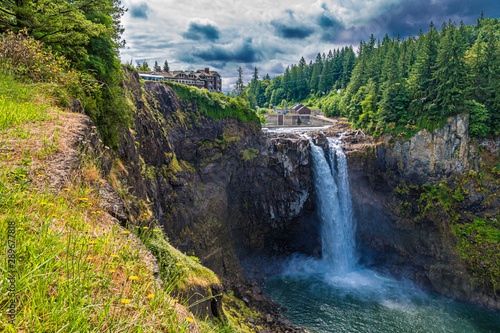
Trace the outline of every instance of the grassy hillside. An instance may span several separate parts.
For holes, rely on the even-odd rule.
[[[103,201],[94,185],[104,181],[96,164],[90,159],[83,160],[81,165],[61,187],[52,185],[61,181],[57,176],[57,157],[70,149],[68,136],[84,116],[68,113],[57,107],[36,86],[18,83],[4,73],[0,73],[0,226],[2,235],[11,234],[13,243],[7,244],[8,237],[2,237],[2,247],[12,250],[1,254],[2,271],[12,273],[3,277],[0,287],[2,315],[1,322],[9,332],[31,331],[93,331],[97,330],[126,331],[137,330],[146,331],[187,332],[189,327],[194,328],[193,317],[184,307],[178,305],[169,295],[172,284],[158,285],[151,271],[151,262],[146,249],[134,235],[139,228],[128,230],[120,227],[102,207]],[[5,314],[14,299],[16,314],[14,324],[8,324],[9,318]],[[14,284],[15,298],[9,296],[9,284]],[[178,253],[178,264],[188,259]],[[152,229],[156,233],[162,235],[159,229]],[[182,270],[184,266],[178,265],[177,270]]]
[[[13,61],[3,61],[0,70],[0,226],[2,251],[0,257],[2,276],[0,287],[1,303],[0,325],[6,332],[99,331],[126,332],[208,332],[240,331],[230,323],[220,324],[197,318],[190,311],[187,299],[177,299],[178,291],[187,291],[196,286],[209,287],[220,283],[216,275],[198,263],[196,258],[187,256],[172,247],[165,238],[163,232],[155,223],[146,204],[141,206],[139,216],[133,219],[133,224],[123,225],[109,213],[109,194],[105,191],[108,180],[119,190],[120,179],[106,179],[101,168],[103,154],[109,160],[113,160],[111,150],[103,145],[92,153],[89,146],[91,137],[98,137],[98,133],[90,128],[87,117],[78,113],[71,113],[67,107],[71,99],[82,95],[86,88],[78,78],[85,75],[74,72],[63,66],[21,68]],[[43,54],[48,58],[40,61],[45,63],[57,58],[35,47],[32,55]],[[76,79],[72,82],[81,86],[69,86],[63,77]],[[18,41],[29,46],[31,41],[22,37]],[[47,70],[32,76],[33,69]],[[154,266],[159,274],[155,277]]]

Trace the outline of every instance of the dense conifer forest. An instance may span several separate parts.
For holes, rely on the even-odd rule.
[[[471,113],[471,135],[478,136],[500,133],[500,20],[496,18],[485,18],[481,16],[475,25],[466,26],[462,23],[446,22],[438,29],[432,22],[427,33],[419,32],[418,36],[405,38],[385,35],[380,41],[373,36],[367,41],[361,41],[356,54],[351,47],[334,50],[327,54],[318,54],[314,62],[307,63],[303,57],[297,65],[287,68],[284,74],[271,80],[268,76],[259,81],[257,69],[246,90],[247,98],[252,106],[269,107],[294,103],[299,101],[320,108],[329,116],[347,116],[354,127],[364,129],[375,136],[387,132],[409,137],[422,128],[432,129],[445,122],[448,117],[463,113]]]

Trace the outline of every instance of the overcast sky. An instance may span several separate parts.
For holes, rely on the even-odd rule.
[[[245,80],[249,81],[255,65],[262,76],[268,73],[273,77],[283,73],[286,66],[297,63],[303,55],[309,63],[318,54],[333,49],[352,44],[356,50],[360,40],[367,40],[372,33],[377,37],[381,37],[386,33],[399,34],[403,37],[418,34],[419,28],[426,32],[430,21],[439,26],[450,18],[458,23],[461,19],[467,24],[473,24],[483,10],[485,17],[500,17],[500,0],[339,0],[335,1],[271,0],[122,0],[123,4],[129,9],[122,21],[125,31],[123,37],[126,41],[126,47],[121,53],[122,62],[147,60],[151,67],[156,59],[161,65],[167,59],[171,69],[200,69],[208,67],[222,74],[224,91],[233,90],[238,66],[242,66]]]

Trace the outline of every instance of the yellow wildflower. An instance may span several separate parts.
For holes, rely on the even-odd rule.
[[[134,280],[138,279],[138,276],[130,276],[129,278],[130,280]]]
[[[146,297],[150,298],[154,298],[154,295],[152,294],[150,294]]]
[[[192,323],[193,322],[195,321],[191,318],[189,317],[187,317],[186,320],[187,321]]]
[[[130,302],[130,300],[128,299],[122,299],[121,302],[123,304],[129,304]]]

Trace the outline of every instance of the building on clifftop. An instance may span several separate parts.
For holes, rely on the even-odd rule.
[[[184,71],[180,70],[174,71],[147,71],[149,72],[139,71],[139,77],[146,80],[157,81],[169,81],[196,87],[200,89],[204,88],[212,92],[222,92],[222,83],[221,76],[215,71],[210,71],[209,67],[203,70],[191,71]]]

